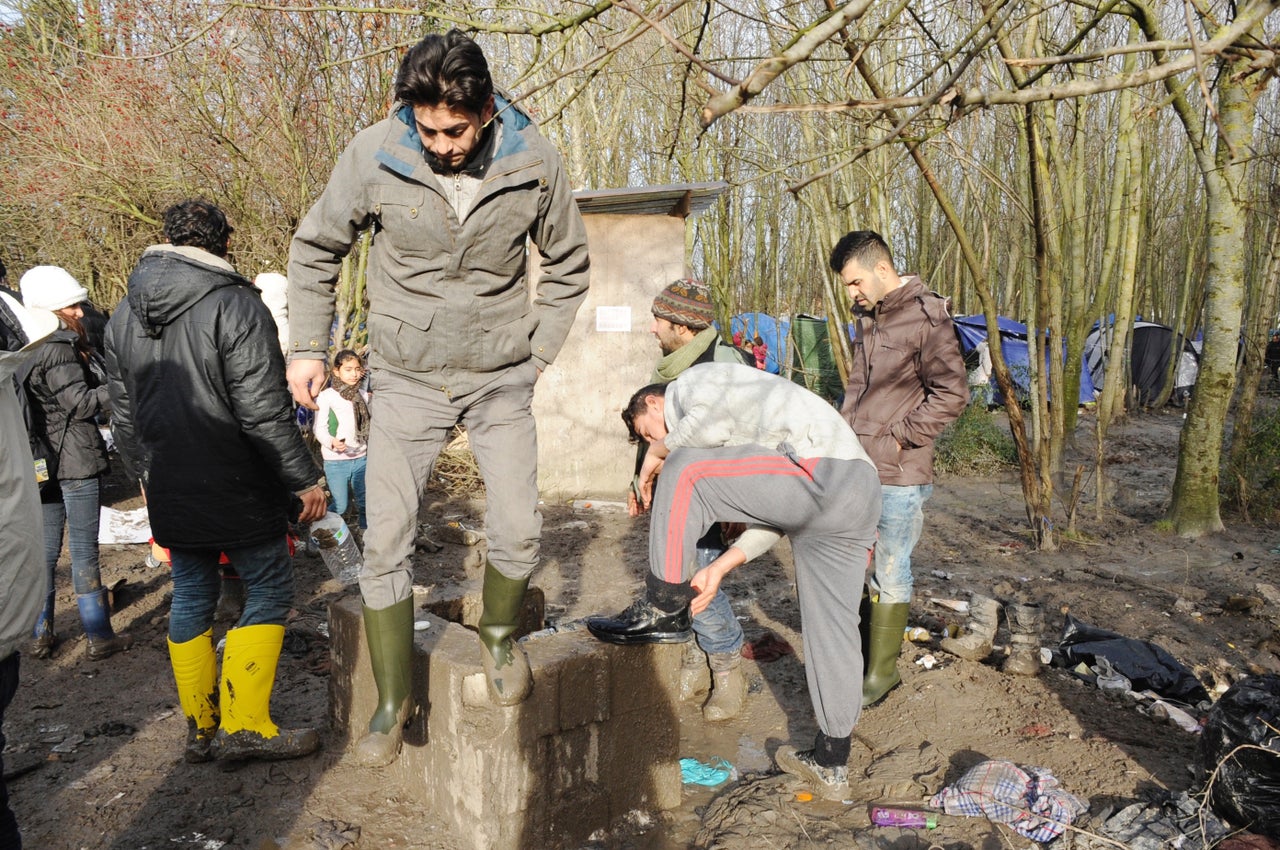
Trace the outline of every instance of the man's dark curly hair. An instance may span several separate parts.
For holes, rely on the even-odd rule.
[[[217,206],[207,201],[196,199],[189,199],[174,204],[165,211],[163,233],[169,243],[176,246],[191,246],[203,249],[219,257],[226,257],[229,238],[233,231],[224,214]]]
[[[664,383],[655,383],[643,387],[635,392],[620,415],[628,429],[629,441],[633,443],[640,443],[646,441],[635,431],[634,420],[646,410],[646,399],[650,397],[664,397],[668,384]]]
[[[428,35],[410,49],[398,69],[394,85],[397,101],[415,106],[424,105],[444,105],[456,110],[480,114],[493,93],[493,85],[486,58],[477,43],[456,28],[445,33]]]

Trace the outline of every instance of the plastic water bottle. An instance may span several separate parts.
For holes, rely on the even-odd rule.
[[[907,828],[917,828],[934,829],[937,825],[937,819],[934,813],[911,809],[883,806],[876,806],[871,809],[870,816],[873,823],[880,826],[893,826]]]
[[[338,513],[330,511],[321,519],[310,525],[309,535],[310,541],[319,552],[324,562],[334,577],[345,586],[357,582],[363,566],[362,555],[344,519]]]

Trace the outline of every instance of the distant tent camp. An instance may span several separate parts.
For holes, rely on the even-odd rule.
[[[766,371],[779,375],[781,371],[780,364],[785,363],[786,345],[790,329],[790,321],[786,318],[778,319],[764,313],[757,312],[740,314],[731,318],[731,334],[736,334],[741,330],[744,334],[744,343],[758,337],[767,345]]]
[[[997,317],[1003,355],[1020,396],[1025,399],[1030,395],[1029,349],[1026,325],[1005,317]],[[954,326],[963,351],[967,356],[983,340],[987,338],[986,320],[983,315],[954,317]],[[1091,403],[1094,399],[1094,385],[1089,370],[1082,365],[1079,394],[1079,404]],[[996,388],[996,401],[1003,403]],[[990,382],[995,386],[994,375]]]
[[[1129,385],[1135,389],[1139,405],[1150,406],[1158,399],[1164,388],[1174,347],[1173,330],[1167,326],[1139,320],[1134,323],[1131,339],[1129,366]],[[1105,330],[1098,326],[1085,338],[1084,361],[1096,386],[1101,386],[1107,364],[1107,355],[1113,332],[1113,324],[1108,324]],[[1198,374],[1199,355],[1194,343],[1181,338],[1180,352],[1172,398],[1177,399],[1180,391],[1192,387]]]
[[[792,380],[824,398],[833,402],[842,395],[844,388],[839,372],[829,333],[829,325],[826,319],[800,314],[789,324],[792,338]]]

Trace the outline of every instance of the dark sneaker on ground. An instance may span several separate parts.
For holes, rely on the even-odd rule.
[[[634,644],[679,643],[687,641],[692,638],[691,617],[688,605],[673,613],[664,612],[655,607],[645,598],[641,598],[615,617],[595,617],[587,619],[586,624],[591,634],[603,642],[624,645]]]
[[[776,752],[775,759],[777,766],[788,774],[802,779],[812,787],[816,795],[824,799],[838,801],[849,799],[851,793],[846,766],[826,767],[819,765],[814,758],[814,749],[798,751],[793,747],[784,745]]]

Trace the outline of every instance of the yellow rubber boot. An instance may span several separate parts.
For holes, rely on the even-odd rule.
[[[187,762],[198,763],[212,759],[211,748],[219,723],[217,664],[211,629],[184,643],[167,642],[181,708],[188,722],[187,742],[184,757]]]
[[[263,624],[232,629],[227,632],[224,652],[220,693],[221,723],[214,744],[215,755],[222,760],[283,760],[307,755],[318,747],[318,735],[314,729],[279,729],[270,716],[270,700],[284,635],[284,626]]]

